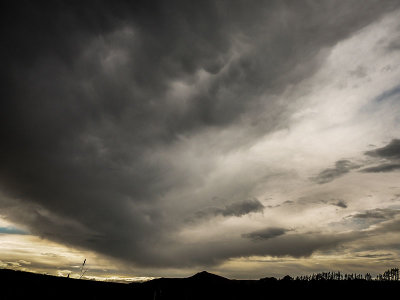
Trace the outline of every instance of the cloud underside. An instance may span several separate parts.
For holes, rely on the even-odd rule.
[[[282,96],[290,88],[315,74],[321,67],[333,46],[397,7],[397,1],[365,1],[361,7],[358,1],[335,3],[324,1],[318,3],[269,1],[255,4],[234,1],[164,2],[149,4],[136,2],[113,5],[99,2],[96,6],[64,3],[9,5],[3,17],[6,28],[2,29],[3,42],[2,91],[0,107],[0,192],[0,206],[9,221],[23,224],[33,234],[71,246],[81,247],[143,266],[186,266],[221,262],[231,257],[263,255],[302,257],[356,239],[359,233],[339,234],[308,234],[292,232],[278,226],[259,231],[239,230],[231,240],[214,242],[191,235],[194,241],[181,238],[180,234],[185,227],[208,222],[240,222],[261,216],[265,205],[254,193],[271,178],[279,178],[279,173],[248,159],[246,169],[241,159],[228,160],[251,148],[260,138],[294,125],[292,116],[301,103]],[[398,169],[398,139],[388,146],[365,154],[390,160],[384,165],[367,169],[363,172],[384,172]],[[338,160],[334,167],[323,170],[312,180],[321,185],[347,174],[358,167],[348,160]],[[348,202],[340,201],[333,205],[346,209]],[[186,224],[194,218],[196,224]]]

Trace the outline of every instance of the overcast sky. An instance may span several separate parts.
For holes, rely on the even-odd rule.
[[[77,5],[52,0],[46,6],[25,0],[2,8],[0,131],[0,266],[63,275],[70,273],[77,276],[80,264],[87,258],[88,276],[106,278],[170,276],[185,276],[205,269],[230,278],[254,278],[335,270],[376,273],[399,265],[400,239],[400,3],[396,1],[95,1]]]

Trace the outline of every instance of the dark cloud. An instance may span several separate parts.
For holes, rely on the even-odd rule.
[[[365,152],[364,154],[373,157],[386,160],[391,162],[386,162],[375,166],[361,169],[360,172],[371,173],[385,172],[389,172],[394,171],[400,169],[400,139],[393,139],[389,144],[381,148]],[[340,160],[335,163],[335,167],[326,169],[322,171],[316,176],[311,178],[314,181],[320,184],[328,183],[348,173],[353,169],[357,169],[363,166],[357,165],[348,160]]]
[[[284,228],[274,227],[271,227],[242,235],[243,237],[248,238],[254,240],[265,240],[277,237],[285,234],[285,233],[290,230]]]
[[[378,219],[387,220],[392,219],[392,218],[400,213],[400,210],[396,209],[389,209],[391,208],[383,209],[378,208],[376,209],[368,210],[364,212],[356,214],[351,216],[352,218],[365,219]]]
[[[372,173],[387,172],[391,172],[400,169],[400,139],[393,139],[389,144],[381,148],[365,152],[366,155],[387,161],[384,163],[382,163],[376,166],[365,168],[361,170],[361,172]]]
[[[377,208],[363,211],[356,213],[351,214],[345,217],[339,222],[333,222],[328,225],[339,230],[348,230],[350,227],[354,230],[358,230],[363,231],[368,229],[370,233],[375,231],[371,231],[372,225],[376,226],[377,224],[381,224],[392,220],[396,218],[400,213],[400,209],[388,208]]]
[[[400,139],[393,139],[389,144],[381,148],[380,148],[370,151],[365,152],[365,154],[373,157],[377,157],[389,159],[400,159]]]
[[[271,205],[265,206],[268,208],[276,208],[282,206],[279,204],[275,205]]]
[[[394,217],[390,219],[389,218],[387,222],[383,222],[377,225],[377,228],[373,231],[377,234],[383,234],[392,233],[390,232],[398,233],[400,229],[400,220],[398,217]],[[397,244],[397,250],[399,244],[397,240],[393,243]],[[400,210],[399,210],[396,215],[400,214]]]
[[[282,205],[290,205],[294,204],[294,201],[290,200],[287,200],[283,202]]]
[[[384,253],[382,254],[360,254],[356,255],[356,257],[367,258],[372,258],[377,259],[385,257],[390,257],[394,255],[390,253]]]
[[[348,160],[340,160],[335,163],[335,167],[333,168],[329,168],[322,171],[315,177],[311,178],[314,181],[320,184],[322,184],[330,182],[337,178],[338,178],[346,174],[351,170],[354,169],[359,168],[359,166],[353,163]]]
[[[313,74],[319,67],[330,47],[397,6],[398,1],[374,1],[333,3],[329,1],[310,2],[270,1],[259,3],[245,3],[241,1],[167,1],[105,1],[78,3],[54,1],[45,4],[23,1],[2,6],[1,15],[2,53],[0,117],[0,187],[8,200],[1,200],[2,211],[13,221],[23,223],[35,234],[70,245],[82,247],[141,265],[185,265],[191,262],[212,261],[214,249],[218,258],[261,253],[276,255],[308,255],[323,246],[337,244],[342,238],[284,237],[277,243],[255,249],[241,244],[212,248],[207,242],[187,250],[183,242],[172,238],[184,225],[186,217],[209,206],[209,197],[217,192],[233,200],[218,213],[225,216],[240,216],[250,212],[263,210],[260,202],[237,203],[239,199],[246,199],[258,183],[243,176],[225,185],[214,182],[212,191],[200,192],[207,183],[214,164],[212,154],[224,154],[236,147],[251,145],[255,138],[288,125],[290,113],[295,109],[295,104],[279,96],[281,92]],[[319,183],[329,182],[352,169],[350,162],[341,161],[334,168],[322,172],[316,179]],[[220,131],[231,133],[231,138],[221,140],[215,133]],[[197,141],[196,138],[207,133],[215,139]],[[195,154],[183,161],[192,150]],[[176,259],[184,252],[183,260]]]
[[[251,198],[249,199],[229,204],[222,208],[215,207],[211,207],[203,210],[196,213],[196,218],[200,219],[207,218],[220,215],[226,217],[234,216],[239,217],[250,213],[263,212],[264,208],[263,204],[259,200],[255,198]]]
[[[362,169],[361,171],[363,172],[370,173],[389,172],[394,171],[400,169],[400,164],[394,163],[392,164],[388,163],[386,164],[382,164],[374,167],[370,167]]]
[[[339,200],[339,201],[335,203],[331,203],[334,205],[342,208],[347,208],[347,205],[345,201],[343,200]]]
[[[262,212],[264,208],[264,207],[260,202],[259,200],[255,199],[248,199],[248,200],[231,204],[226,206],[225,208],[218,211],[218,213],[224,216],[240,216],[251,213],[252,212]]]

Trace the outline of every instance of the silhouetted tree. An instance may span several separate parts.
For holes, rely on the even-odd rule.
[[[365,276],[365,280],[369,281],[372,280],[372,275],[371,277],[370,273],[366,273]]]
[[[328,272],[314,273],[310,275],[306,275],[296,276],[295,280],[300,281],[318,281],[325,280],[330,281],[349,280],[347,281],[356,280],[364,280],[369,281],[373,280],[372,276],[369,272],[364,275],[363,274],[351,273],[350,274],[344,273],[339,272],[341,271],[334,272],[330,271]],[[399,268],[392,268],[387,270],[381,274],[377,274],[375,278],[376,281],[400,281],[400,273]],[[293,280],[289,275],[288,275],[281,279],[284,280]]]
[[[284,276],[281,280],[286,281],[291,281],[294,279],[289,275]]]

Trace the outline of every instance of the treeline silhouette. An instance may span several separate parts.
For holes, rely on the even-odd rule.
[[[364,280],[368,281],[372,280],[383,281],[399,281],[400,278],[399,273],[399,268],[391,268],[381,274],[377,274],[375,278],[372,277],[370,273],[366,273],[365,275],[361,274],[351,273],[350,274],[339,272],[341,271],[333,272],[323,272],[310,275],[298,276],[294,279],[301,281],[312,281],[327,280],[331,281],[348,280]]]

